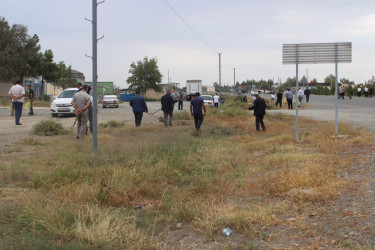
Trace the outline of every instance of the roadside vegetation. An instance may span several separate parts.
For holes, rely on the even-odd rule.
[[[174,234],[183,231],[188,235],[203,237],[202,244],[220,244],[220,248],[250,248],[258,246],[262,240],[266,245],[278,240],[289,242],[293,237],[283,233],[291,228],[296,232],[302,232],[306,240],[305,247],[320,246],[314,239],[319,232],[307,224],[305,215],[311,215],[318,206],[324,214],[324,206],[338,198],[340,191],[349,186],[342,174],[357,160],[354,155],[340,153],[355,147],[366,147],[371,141],[363,139],[365,132],[340,123],[340,133],[350,136],[339,139],[332,137],[334,124],[325,122],[300,119],[300,142],[296,143],[294,135],[294,118],[283,116],[266,116],[267,133],[256,133],[253,114],[243,109],[244,103],[229,102],[217,109],[209,109],[199,136],[194,133],[192,120],[189,112],[177,114],[175,126],[165,129],[163,125],[143,126],[139,128],[129,127],[114,121],[100,126],[98,135],[99,151],[92,154],[91,137],[87,137],[85,143],[79,143],[71,134],[45,138],[24,139],[21,157],[14,157],[15,152],[10,150],[1,154],[4,160],[0,165],[1,184],[26,190],[29,194],[20,198],[14,206],[3,204],[4,221],[0,227],[0,239],[7,248],[89,248],[124,249],[165,248],[194,246],[197,242],[179,242]],[[220,230],[224,228],[230,228],[234,233],[235,240],[226,239]],[[337,239],[329,243],[331,247],[342,247],[345,240]],[[179,222],[183,227],[175,227]]]

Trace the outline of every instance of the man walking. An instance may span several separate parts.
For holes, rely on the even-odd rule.
[[[288,109],[293,109],[293,94],[291,90],[289,89],[291,88],[287,88],[287,93],[286,91],[285,96],[287,100],[288,105]]]
[[[21,80],[17,80],[16,85],[13,85],[10,89],[8,93],[8,95],[12,100],[12,106],[15,111],[15,124],[18,125],[23,125],[20,123],[20,119],[22,114],[23,103],[25,94],[25,90],[24,89],[21,85],[22,85],[22,81]]]
[[[362,90],[360,86],[357,88],[357,93],[358,97],[361,97],[361,92]]]
[[[279,90],[277,94],[276,108],[279,103],[279,105],[281,110],[282,104],[282,99],[283,95],[281,90]]]
[[[83,85],[80,91],[74,94],[71,104],[72,104],[76,111],[77,127],[76,138],[83,142],[84,138],[87,128],[87,123],[89,114],[88,113],[88,109],[91,104],[91,96],[87,93],[88,89],[88,85]]]
[[[214,97],[213,96],[214,107],[217,108],[218,108],[218,107],[220,100],[220,96],[216,93]]]
[[[253,106],[248,108],[250,110],[254,110],[254,115],[256,118],[256,130],[259,131],[260,131],[260,126],[261,126],[263,131],[266,131],[266,128],[264,124],[263,119],[265,114],[266,104],[263,98],[260,97],[259,94],[255,94],[256,99],[254,100],[254,104]]]
[[[306,103],[310,102],[309,101],[310,91],[311,90],[307,87],[304,92],[306,97]]]
[[[29,90],[28,98],[30,102],[30,112],[27,114],[31,115],[34,115],[33,110],[33,102],[35,94],[31,86],[32,85],[28,85],[28,92]]]
[[[136,90],[136,95],[132,97],[132,98],[129,103],[129,104],[132,108],[135,118],[135,126],[138,127],[141,125],[142,118],[143,116],[143,112],[144,112],[148,113],[148,109],[146,103],[144,99],[144,97],[140,96],[140,91],[138,90]]]
[[[180,90],[178,96],[178,110],[183,110],[183,96],[184,98],[182,90]]]
[[[174,100],[171,95],[172,93],[172,91],[171,90],[167,90],[167,92],[161,99],[162,110],[164,114],[164,123],[165,127],[171,126],[172,126],[173,112],[173,107],[177,100]],[[168,121],[168,115],[169,117],[169,124]]]
[[[298,100],[300,103],[301,107],[303,107],[303,104],[304,92],[301,87],[300,89],[299,87],[298,94]]]
[[[367,86],[365,86],[364,89],[365,98],[368,98],[369,94],[368,95],[368,90],[369,90]]]
[[[195,96],[191,102],[190,106],[190,110],[191,114],[194,118],[195,126],[196,129],[199,133],[199,131],[204,119],[204,116],[206,116],[206,110],[203,99],[201,97],[200,99],[200,94],[198,91]],[[202,113],[202,109],[203,109],[204,113]]]

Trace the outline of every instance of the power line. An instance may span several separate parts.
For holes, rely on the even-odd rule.
[[[214,52],[217,53],[215,49],[202,38],[191,26],[171,5],[167,0],[164,0],[164,1],[168,6],[185,24],[198,38],[199,39],[208,47]]]

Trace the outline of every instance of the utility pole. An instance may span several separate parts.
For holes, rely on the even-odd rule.
[[[221,54],[223,53],[218,53],[219,57],[219,85],[220,99],[222,95],[221,94]]]
[[[98,79],[97,70],[97,44],[98,40],[102,39],[104,36],[98,39],[97,36],[97,6],[105,1],[105,0],[102,1],[98,3],[97,0],[92,0],[92,20],[85,19],[93,24],[92,25],[92,66],[93,96],[93,101],[92,105],[93,113],[92,111],[93,132],[92,130],[93,136],[93,152],[97,151],[98,144],[97,141],[97,112],[98,108],[97,97],[97,77]]]
[[[234,90],[234,89],[236,86],[235,73],[236,68],[233,68],[234,72],[234,83],[233,92],[235,93]],[[235,95],[234,93],[234,98],[235,96]]]
[[[306,76],[307,84],[307,88],[309,85],[309,81],[308,78],[309,80],[308,75],[308,68],[306,68]]]

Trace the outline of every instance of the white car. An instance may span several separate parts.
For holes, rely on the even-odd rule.
[[[201,95],[201,97],[200,95],[201,99],[203,99],[205,107],[206,106],[212,107],[214,106],[213,103],[213,97],[210,95]]]
[[[104,108],[109,107],[113,107],[118,108],[119,106],[119,101],[116,95],[104,95],[102,102],[102,107]]]
[[[64,114],[75,115],[75,109],[72,105],[71,103],[74,95],[78,90],[77,88],[69,88],[64,90],[52,101],[50,109],[51,109],[51,113],[52,117],[56,117],[60,114]]]

